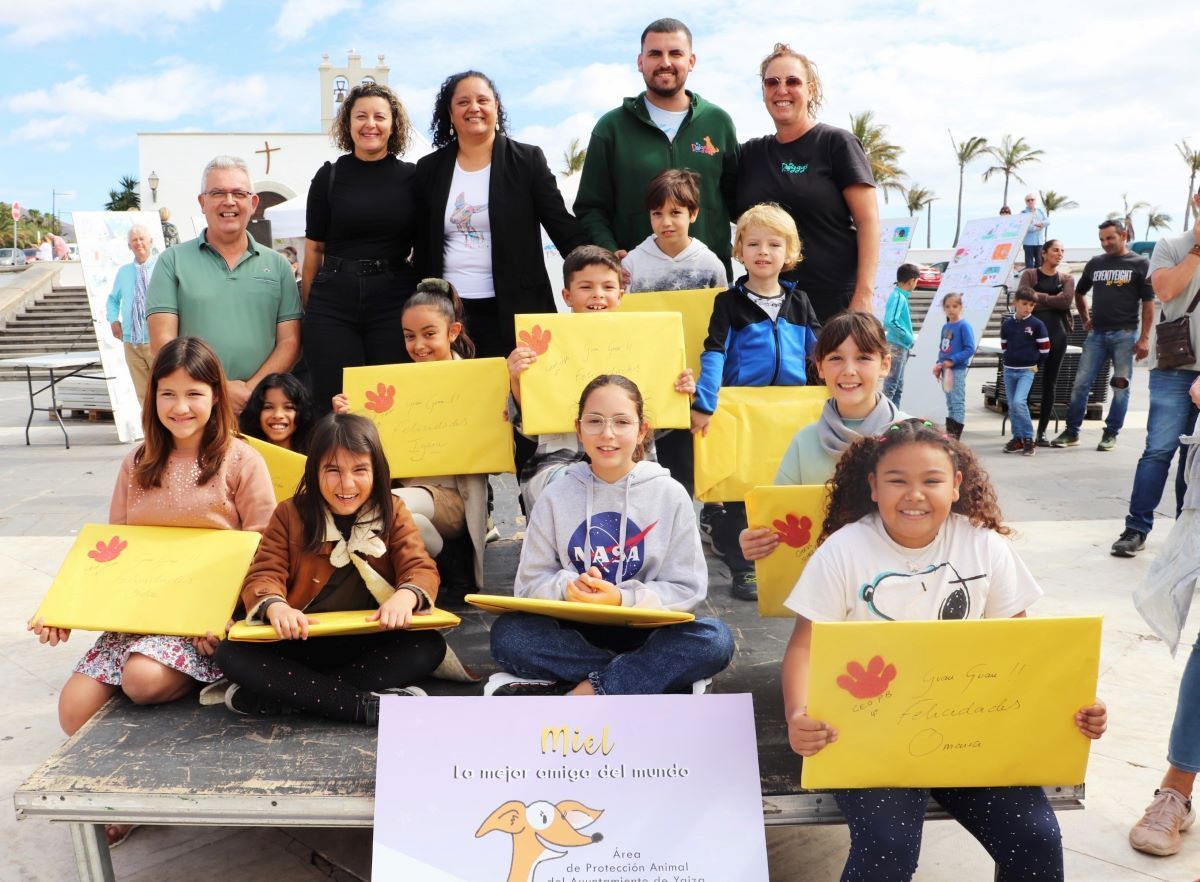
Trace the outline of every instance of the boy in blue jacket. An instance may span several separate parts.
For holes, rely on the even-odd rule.
[[[1050,351],[1049,333],[1043,322],[1032,315],[1038,297],[1032,288],[1022,287],[1017,292],[1014,302],[1015,316],[1004,319],[1001,330],[1005,387],[1013,436],[1003,449],[1005,453],[1021,453],[1031,457],[1036,451],[1033,434],[1033,427],[1027,399],[1035,374],[1043,365]]]
[[[814,352],[819,322],[806,294],[779,276],[802,260],[800,239],[793,219],[776,204],[759,204],[745,211],[737,222],[733,255],[746,267],[746,274],[715,298],[691,415],[692,432],[705,435],[723,385],[741,386],[806,385],[806,362]],[[737,537],[747,525],[743,502],[726,502],[724,515],[717,518],[712,528],[713,547],[730,569],[734,597],[743,600],[757,600],[757,586],[753,564],[742,556]]]
[[[911,318],[909,299],[911,293],[916,287],[920,272],[915,264],[907,263],[898,266],[896,282],[886,305],[884,321],[885,335],[891,349],[891,367],[883,386],[883,393],[898,409],[903,391],[904,370],[915,339]]]

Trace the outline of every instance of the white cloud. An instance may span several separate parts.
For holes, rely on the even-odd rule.
[[[19,45],[34,45],[53,40],[61,41],[81,35],[97,38],[110,32],[133,34],[161,39],[174,33],[177,27],[207,13],[219,11],[224,0],[173,0],[169,3],[149,4],[142,0],[59,0],[53,4],[39,8],[26,8],[18,14],[14,11],[5,20],[14,22],[7,41]]]
[[[329,19],[360,8],[359,0],[285,0],[272,29],[273,33],[285,42],[293,42],[304,38],[314,26]]]
[[[632,58],[628,64],[613,64],[595,63],[554,76],[547,82],[536,87],[524,97],[524,103],[534,109],[561,108],[602,113],[619,104],[623,97],[638,94],[644,87],[643,79],[637,71]]]

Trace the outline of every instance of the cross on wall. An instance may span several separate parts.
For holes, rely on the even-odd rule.
[[[271,153],[283,149],[278,147],[273,148],[269,146],[269,141],[264,141],[264,149],[260,149],[255,151],[256,154],[265,154],[266,158],[266,163],[265,174],[270,174]]]

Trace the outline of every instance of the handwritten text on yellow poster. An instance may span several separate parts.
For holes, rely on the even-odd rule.
[[[505,358],[478,359],[348,368],[344,371],[343,389],[350,402],[351,411],[371,419],[379,430],[393,478],[508,472],[515,471],[511,425],[504,416],[508,392],[508,373]]]
[[[85,524],[35,615],[51,626],[96,631],[187,636],[221,635],[232,614],[244,579],[261,537],[257,532],[169,527]]]
[[[515,320],[518,342],[538,351],[538,359],[521,377],[523,430],[530,435],[573,431],[581,392],[599,374],[622,374],[639,386],[645,402],[645,416],[655,429],[690,427],[690,402],[687,395],[674,391],[675,382],[685,366],[682,321],[678,313],[517,315]]]
[[[1101,621],[1100,617],[909,622],[813,623],[807,714],[837,729],[839,739],[803,762],[802,786],[808,788],[1010,786],[1015,785],[1076,785],[1084,782],[1090,743],[1075,727],[1074,712],[1096,700]]]
[[[264,457],[274,487],[276,502],[281,502],[293,496],[303,475],[306,461],[306,457],[302,455],[246,434],[243,439]]]
[[[720,390],[719,403],[705,436],[694,434],[695,462],[695,495],[704,502],[741,501],[752,488],[772,484],[785,451],[796,432],[817,419],[828,395],[827,386],[725,387]]]
[[[770,555],[755,562],[758,585],[758,604],[760,617],[794,617],[794,613],[785,607],[784,603],[816,547],[817,539],[820,534],[827,504],[827,492],[824,485],[785,485],[754,487],[745,497],[748,527],[772,529],[779,537],[780,543]]]

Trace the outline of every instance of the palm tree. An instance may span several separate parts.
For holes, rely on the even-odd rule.
[[[915,183],[903,191],[910,217],[923,208],[927,209],[927,248],[931,248],[931,203],[937,198],[932,191]]]
[[[1133,216],[1135,212],[1142,210],[1148,210],[1150,207],[1149,203],[1144,201],[1136,201],[1131,205],[1129,201],[1127,193],[1122,193],[1122,198],[1124,209],[1123,215],[1117,214],[1113,215],[1114,219],[1122,219],[1129,239],[1133,239],[1134,227]]]
[[[1188,147],[1186,139],[1176,146],[1190,172],[1187,202],[1185,207],[1183,231],[1188,231],[1193,205],[1193,195],[1195,191],[1195,183],[1197,175],[1200,171],[1200,150],[1193,150]]]
[[[995,174],[1003,174],[1005,183],[1002,205],[1007,205],[1010,179],[1015,179],[1020,183],[1025,183],[1017,171],[1021,166],[1034,162],[1040,162],[1040,157],[1045,151],[1032,149],[1021,136],[1014,141],[1010,135],[1004,135],[1000,147],[991,146],[987,150],[999,163],[987,169],[983,175],[983,181],[987,181]]]
[[[109,199],[105,206],[106,210],[113,211],[123,211],[140,208],[140,197],[137,191],[138,183],[136,179],[128,176],[122,176],[118,182],[119,190],[109,190]]]
[[[953,247],[957,246],[959,239],[961,224],[963,185],[965,166],[977,158],[987,151],[988,147],[986,138],[980,137],[971,137],[960,143],[956,143],[951,132],[950,137],[959,167],[960,172],[957,204],[956,225],[953,243]]]
[[[1162,212],[1159,207],[1156,206],[1147,210],[1147,226],[1145,239],[1150,240],[1150,235],[1152,230],[1168,229],[1172,219],[1171,215]]]
[[[898,164],[899,157],[903,152],[903,148],[889,141],[886,136],[888,126],[874,123],[874,111],[865,111],[859,114],[850,114],[851,130],[862,144],[872,169],[877,189],[882,191],[886,204],[889,191],[903,194],[905,189],[901,181],[906,175]]]
[[[586,157],[587,152],[586,148],[580,150],[578,138],[573,138],[569,144],[567,149],[563,155],[565,165],[564,170],[564,175],[568,177],[582,170]]]
[[[1059,194],[1052,190],[1039,191],[1039,197],[1043,205],[1046,216],[1049,217],[1054,211],[1067,210],[1078,208],[1078,203],[1070,199],[1064,194]]]

